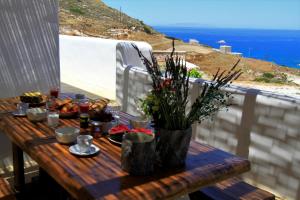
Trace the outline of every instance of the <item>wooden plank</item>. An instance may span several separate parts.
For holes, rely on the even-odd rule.
[[[237,178],[231,178],[224,181],[218,183],[212,186],[206,187],[197,192],[194,193],[190,195],[190,199],[193,200],[201,199],[220,200],[241,200],[239,199],[246,200],[275,200],[275,195],[272,194],[266,191],[253,186],[242,181],[241,179]]]
[[[14,193],[10,187],[9,183],[2,178],[0,176],[0,200],[15,200]]]
[[[95,139],[93,143],[101,149],[101,153],[95,157],[85,158],[81,158],[71,155],[68,151],[69,146],[58,144],[54,136],[54,131],[44,123],[31,123],[25,118],[16,118],[10,115],[5,115],[0,126],[0,130],[4,131],[10,139],[38,163],[41,167],[76,199],[164,199],[171,199],[196,191],[200,188],[242,173],[250,170],[250,163],[245,159],[233,155],[207,145],[191,142],[186,164],[186,166],[180,170],[168,169],[164,170],[158,169],[153,176],[145,177],[137,177],[131,176],[122,170],[120,161],[121,149],[113,145],[104,137]],[[79,120],[60,120],[61,126],[72,126],[79,127]],[[121,122],[128,122],[129,115],[121,113]],[[9,103],[15,101],[15,99],[7,99],[5,100],[0,100]]]

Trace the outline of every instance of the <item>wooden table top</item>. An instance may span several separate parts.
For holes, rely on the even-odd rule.
[[[195,142],[191,142],[185,168],[178,170],[170,169],[157,171],[154,175],[147,177],[137,177],[131,176],[122,170],[120,160],[121,148],[112,144],[106,138],[94,139],[93,143],[101,149],[101,153],[96,156],[88,158],[81,158],[71,155],[68,150],[69,146],[59,144],[56,140],[52,129],[47,126],[45,122],[41,123],[32,123],[25,118],[13,117],[11,114],[2,112],[14,110],[15,106],[16,98],[0,99],[0,112],[2,115],[0,122],[0,128],[10,139],[14,143],[35,160],[38,164],[76,199],[120,199],[124,200],[135,199],[171,199],[196,191],[200,188],[228,178],[232,177],[250,170],[250,164],[248,160],[233,155],[213,147]],[[70,126],[79,127],[79,120],[60,120],[61,126]],[[126,116],[120,117],[126,121]]]

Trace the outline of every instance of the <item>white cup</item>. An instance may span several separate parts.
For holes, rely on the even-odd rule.
[[[90,151],[91,146],[93,139],[94,138],[90,135],[81,135],[77,137],[77,142],[80,154],[81,153],[86,153]]]
[[[29,107],[29,103],[24,103],[22,102],[17,104],[17,109],[20,114],[26,114],[27,111]]]

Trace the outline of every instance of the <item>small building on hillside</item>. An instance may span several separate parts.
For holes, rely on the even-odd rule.
[[[219,52],[224,54],[228,54],[233,55],[239,57],[243,57],[243,53],[237,52],[232,52],[232,46],[226,45],[221,45],[219,49],[213,48],[214,51]]]
[[[195,39],[190,39],[189,42],[189,44],[198,45],[199,45],[199,41]]]
[[[226,54],[230,54],[232,49],[232,47],[227,45],[221,45],[220,48],[220,52]]]

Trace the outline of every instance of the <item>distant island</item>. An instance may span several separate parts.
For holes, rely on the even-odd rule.
[[[171,46],[172,40],[148,25],[141,21],[133,18],[115,9],[109,7],[101,1],[89,0],[82,1],[74,0],[59,0],[60,6],[59,16],[60,18],[60,34],[106,38],[129,40],[145,41],[152,45],[154,51],[162,51],[171,50]],[[215,51],[209,46],[201,44],[185,42],[181,40],[175,40],[176,50],[185,52],[185,56],[187,61],[196,65],[203,74],[203,78],[209,79],[219,68],[229,70],[235,62],[239,59],[241,60],[239,66],[244,73],[236,84],[246,86],[275,91],[286,94],[287,90],[289,90],[288,94],[300,96],[300,70],[281,66],[272,62],[250,58],[240,57]]]

